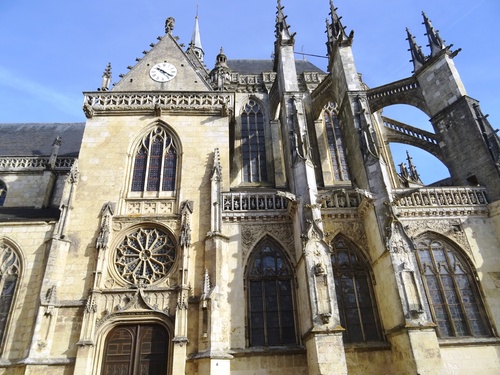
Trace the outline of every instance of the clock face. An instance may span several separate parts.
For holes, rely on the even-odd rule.
[[[156,64],[151,68],[150,73],[150,77],[154,80],[158,82],[166,82],[172,80],[177,75],[177,70],[175,66],[169,63],[164,62]]]

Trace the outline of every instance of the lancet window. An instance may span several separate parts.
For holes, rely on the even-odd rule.
[[[295,325],[293,282],[293,274],[291,266],[283,253],[273,241],[266,240],[256,248],[251,256],[247,271],[247,278],[246,282],[248,301],[248,336],[250,346],[277,346],[297,344],[297,335]]]
[[[376,341],[381,340],[381,336],[376,305],[373,293],[371,277],[369,267],[357,250],[342,236],[338,236],[332,243],[333,251],[331,257],[338,305],[341,325],[345,328],[344,335],[344,342],[351,343],[359,342]]]
[[[454,247],[434,236],[427,236],[419,239],[416,243],[416,255],[434,320],[437,325],[437,332],[440,337],[481,336],[487,336],[491,335],[485,311],[481,299],[477,283],[470,266]]]
[[[7,188],[6,183],[0,180],[0,207],[4,205],[7,194]]]
[[[241,140],[242,166],[243,182],[263,182],[267,181],[266,155],[264,120],[263,113],[258,103],[251,99],[245,106],[241,115]]]
[[[131,191],[174,191],[176,184],[176,175],[178,158],[176,145],[171,135],[161,126],[156,126],[153,130],[146,135],[141,141],[135,152],[132,178]]]
[[[330,153],[333,175],[335,181],[346,181],[350,180],[345,150],[342,139],[338,116],[333,104],[334,103],[330,103],[325,108],[323,112],[323,116],[325,124],[327,137]]]
[[[15,294],[18,285],[20,270],[20,261],[18,256],[12,247],[5,243],[0,243],[0,324],[0,345],[2,345],[3,339],[6,331],[9,315],[10,315]]]

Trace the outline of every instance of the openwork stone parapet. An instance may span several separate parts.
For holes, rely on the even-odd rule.
[[[163,92],[137,92],[133,93],[123,92],[86,92],[84,95],[84,101],[83,108],[86,115],[89,119],[95,115],[118,115],[123,113],[132,114],[157,113],[163,111],[175,113],[206,114],[225,115],[233,108],[234,102],[234,96],[228,93],[212,92],[203,92],[179,93],[171,92],[167,93]]]
[[[2,157],[0,160],[0,171],[35,171],[44,170],[49,167],[49,157]],[[77,158],[66,157],[62,158],[56,158],[54,166],[55,170],[69,171],[74,162]]]
[[[233,221],[250,220],[277,220],[279,221],[290,218],[287,210],[288,202],[287,198],[280,196],[275,192],[261,193],[239,192],[231,192],[227,193],[223,193],[223,220],[227,222]]]
[[[485,189],[472,187],[446,187],[441,188],[403,189],[396,189],[394,192],[394,204],[397,210],[398,216],[477,216],[488,215],[488,202]]]

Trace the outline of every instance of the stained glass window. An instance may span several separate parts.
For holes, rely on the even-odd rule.
[[[344,337],[344,342],[358,342],[377,341],[381,340],[381,336],[375,300],[373,294],[369,267],[357,250],[342,236],[338,236],[332,243],[333,251],[331,257],[338,305],[341,325],[345,328]]]
[[[331,103],[324,108],[323,115],[330,152],[334,181],[348,181],[350,178],[346,159],[346,155],[342,139],[339,121],[336,110],[334,110],[333,103]]]
[[[490,336],[491,334],[486,316],[478,290],[478,286],[470,267],[464,258],[449,244],[433,236],[420,238],[416,243],[416,255],[434,320],[437,325],[437,332],[440,337],[481,336]]]
[[[264,125],[264,117],[260,107],[256,101],[250,100],[245,106],[241,118],[242,127],[241,132],[241,142],[243,182],[267,182],[266,151]]]
[[[0,321],[0,344],[2,343],[4,335],[6,331],[9,315],[11,311],[14,297],[18,283],[20,268],[19,258],[13,248],[4,243],[0,243]]]
[[[141,227],[124,237],[116,250],[115,263],[118,273],[127,281],[134,284],[151,284],[167,275],[171,269],[176,259],[176,252],[174,240],[171,235],[161,229],[153,227]]]
[[[176,146],[172,138],[163,127],[158,126],[144,137],[136,151],[132,176],[131,191],[175,191],[175,181],[177,165],[177,151]]]
[[[295,326],[294,299],[293,290],[293,274],[289,263],[279,248],[271,241],[267,240],[255,249],[251,257],[247,273],[248,303],[248,333],[250,346],[276,346],[297,344],[297,336]]]

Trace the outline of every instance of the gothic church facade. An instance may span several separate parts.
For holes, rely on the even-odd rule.
[[[219,375],[288,374],[500,374],[500,342],[497,331],[500,319],[500,141],[475,99],[468,97],[454,64],[456,53],[445,44],[424,14],[431,55],[426,56],[407,31],[415,72],[405,79],[375,88],[366,87],[356,69],[352,52],[353,33],[348,35],[332,3],[327,27],[328,71],[294,58],[294,35],[287,25],[285,11],[278,0],[273,60],[230,60],[221,49],[213,69],[206,68],[197,22],[191,43],[185,50],[173,35],[174,19],[167,19],[164,36],[112,87],[111,67],[106,68],[100,90],[84,93],[85,124],[1,124],[0,181],[0,374],[215,374]],[[428,151],[448,167],[451,178],[429,186],[423,185],[411,160],[396,169],[389,147],[390,142],[408,143]],[[383,116],[382,109],[393,104],[410,104],[428,115],[435,131],[428,132]]]

